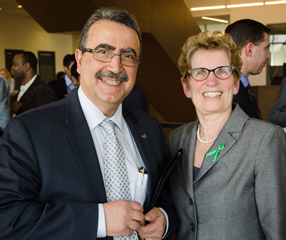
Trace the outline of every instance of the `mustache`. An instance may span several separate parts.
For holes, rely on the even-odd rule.
[[[122,72],[116,74],[110,71],[99,71],[98,73],[97,71],[96,78],[98,78],[99,79],[105,77],[119,79],[126,82],[129,80],[128,75],[126,73]]]

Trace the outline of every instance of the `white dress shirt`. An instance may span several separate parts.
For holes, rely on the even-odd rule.
[[[139,202],[143,206],[146,196],[148,175],[144,173],[144,179],[142,184],[142,173],[139,172],[139,168],[144,167],[145,169],[145,166],[131,132],[125,120],[122,115],[122,104],[120,104],[115,114],[110,118],[115,124],[115,132],[123,148],[125,157],[130,187],[131,200]],[[89,99],[82,90],[81,86],[79,86],[78,95],[80,104],[89,127],[95,147],[102,174],[104,177],[104,146],[106,131],[99,125],[106,117]],[[103,204],[98,204],[98,222],[97,237],[99,238],[106,237],[106,231],[105,218]],[[169,224],[168,215],[162,208],[158,208],[164,213],[166,220],[166,229],[163,238],[167,235]]]
[[[146,173],[144,176],[144,180],[142,185],[142,173],[138,172],[140,167],[145,167],[129,128],[122,115],[122,105],[121,103],[115,114],[110,118],[115,124],[115,128],[116,134],[123,148],[124,153],[125,157],[129,181],[130,187],[131,200],[139,202],[143,206],[146,197],[146,193],[148,176]],[[97,154],[99,163],[101,168],[102,176],[104,176],[104,147],[105,137],[106,133],[103,128],[99,125],[106,117],[88,98],[83,92],[81,87],[79,87],[78,94],[80,103],[82,108],[90,130]],[[102,204],[99,204],[99,213],[98,226],[97,237],[106,237],[106,232],[105,219],[104,212]]]
[[[20,90],[18,95],[17,98],[17,102],[19,102],[19,101],[24,94],[29,88],[33,83],[35,80],[37,76],[37,73],[27,84],[23,85],[20,86]]]

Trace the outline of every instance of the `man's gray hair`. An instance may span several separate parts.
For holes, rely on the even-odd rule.
[[[142,52],[142,43],[141,32],[137,23],[134,16],[128,12],[124,10],[113,7],[102,7],[104,8],[97,9],[86,22],[81,33],[79,44],[78,48],[83,51],[85,49],[88,32],[91,26],[96,22],[103,19],[113,21],[122,24],[135,30],[138,36],[140,43],[140,49],[139,58],[141,58]]]

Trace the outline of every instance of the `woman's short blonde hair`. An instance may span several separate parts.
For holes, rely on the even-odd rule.
[[[242,66],[241,53],[240,48],[238,48],[232,38],[229,34],[218,31],[205,31],[193,36],[188,38],[183,46],[181,54],[178,60],[178,65],[181,75],[185,78],[187,74],[187,70],[192,68],[191,63],[191,59],[193,55],[196,51],[200,49],[204,49],[209,51],[214,50],[223,50],[228,56],[230,61],[230,65],[236,68],[234,72],[235,84],[241,75],[240,71]]]
[[[3,71],[5,74],[6,75],[2,77],[6,78],[6,81],[7,79],[10,84],[12,78],[10,72],[5,68],[2,69],[0,69],[0,73],[1,72]]]

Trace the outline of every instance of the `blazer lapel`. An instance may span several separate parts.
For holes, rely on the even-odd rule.
[[[183,153],[183,157],[181,162],[179,165],[179,172],[181,172],[182,173],[185,180],[185,186],[187,186],[186,190],[187,190],[190,196],[193,196],[193,165],[195,148],[196,140],[196,132],[198,123],[197,119],[194,124],[195,125],[190,126],[190,128],[185,130],[182,134],[186,136],[181,138],[185,139],[185,143],[183,146],[184,151]]]
[[[200,170],[194,181],[194,183],[195,183],[201,179],[214,165],[218,163],[223,156],[230,150],[236,141],[227,131],[223,128],[219,135],[207,153],[209,153],[213,151],[217,151],[217,150],[223,143],[224,147],[221,151],[220,149],[216,159],[214,158],[215,154],[213,154],[207,158],[205,154],[205,156]]]
[[[200,170],[194,181],[194,183],[198,182],[212,167],[218,163],[221,159],[233,146],[236,142],[238,138],[241,133],[244,126],[246,122],[249,117],[242,111],[238,105],[239,104],[233,104],[234,109],[230,117],[221,131],[219,135],[207,153],[209,153],[216,150],[219,146],[224,145],[224,148],[221,150],[219,152],[216,159],[213,158],[214,154],[208,157],[205,156]]]
[[[104,187],[103,179],[100,168],[98,160],[96,151],[94,146],[92,137],[87,123],[81,108],[78,98],[77,91],[67,99],[66,107],[66,124],[72,128],[72,131],[67,134],[74,149],[75,153],[87,182],[89,188],[92,201],[101,202],[106,202],[106,195]]]

